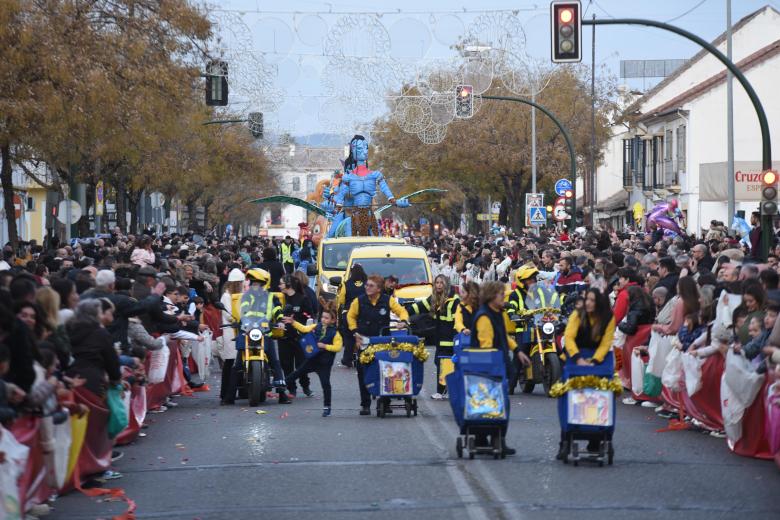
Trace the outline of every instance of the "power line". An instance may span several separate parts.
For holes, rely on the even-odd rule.
[[[212,12],[223,12],[245,14],[278,15],[359,15],[357,14],[382,16],[387,15],[441,15],[448,14],[452,15],[461,14],[483,14],[504,13],[537,12],[548,11],[548,8],[543,8],[535,7],[533,8],[497,9],[475,9],[463,8],[459,10],[408,10],[400,9],[389,11],[374,11],[342,10],[338,11],[330,10],[325,11],[319,10],[308,11],[294,10],[237,9],[217,8],[211,9]]]
[[[689,9],[681,14],[675,17],[665,21],[664,23],[669,23],[677,20],[689,14],[705,3],[708,0],[702,0]]]

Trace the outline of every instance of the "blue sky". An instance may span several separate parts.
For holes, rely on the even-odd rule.
[[[525,53],[541,61],[549,61],[549,2],[491,0],[467,3],[449,0],[406,0],[354,2],[323,2],[311,0],[264,1],[256,0],[228,0],[219,2],[217,16],[222,22],[221,34],[225,47],[240,51],[235,60],[248,56],[263,63],[263,69],[250,79],[247,71],[260,68],[246,63],[242,72],[236,67],[236,81],[251,85],[250,92],[236,90],[234,111],[263,110],[270,130],[288,131],[296,135],[321,132],[347,133],[352,121],[341,116],[345,112],[359,111],[349,93],[353,83],[343,75],[344,62],[333,63],[322,40],[334,40],[347,56],[380,56],[374,69],[383,68],[382,79],[389,85],[400,82],[409,71],[403,67],[439,62],[455,54],[448,47],[488,10],[516,10],[525,35]],[[686,0],[650,0],[636,1],[602,0],[591,2],[584,0],[582,4],[588,18],[594,13],[601,18],[637,17],[672,22],[711,41],[726,28],[725,0]],[[675,35],[651,28],[609,26],[597,28],[596,61],[618,77],[620,60],[689,58],[699,50],[694,44]],[[372,41],[359,41],[363,30],[337,27],[347,13],[384,13],[378,19],[382,27]],[[765,5],[771,5],[780,11],[780,0],[732,0],[733,22]],[[369,119],[383,113],[385,101],[377,87],[375,99],[361,102],[363,114],[353,119]],[[583,28],[584,63],[590,63],[591,28]],[[624,81],[636,89],[649,88],[656,80]],[[237,25],[245,32],[243,44],[237,38]],[[332,96],[332,92],[346,94],[340,98]]]

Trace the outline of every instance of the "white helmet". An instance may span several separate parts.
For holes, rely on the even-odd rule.
[[[230,282],[242,282],[245,280],[245,276],[243,272],[239,269],[237,268],[233,268],[229,273],[227,281]]]

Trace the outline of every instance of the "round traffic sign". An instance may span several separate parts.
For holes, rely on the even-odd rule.
[[[63,224],[74,224],[79,221],[82,216],[82,210],[80,204],[74,200],[63,200],[58,204],[57,217],[56,215],[57,220]],[[67,202],[70,202],[70,222],[68,222],[67,207]]]
[[[560,205],[556,205],[554,208],[553,212],[553,216],[556,221],[563,221],[567,219],[568,215],[564,206]]]
[[[556,193],[559,197],[563,197],[567,191],[571,191],[573,188],[572,184],[569,179],[563,178],[556,181],[554,188]]]
[[[565,204],[566,198],[562,196],[556,199],[553,205],[554,206],[564,206]]]

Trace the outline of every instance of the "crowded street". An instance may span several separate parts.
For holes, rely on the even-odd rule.
[[[0,520],[467,519],[780,519],[780,102],[780,4],[764,0],[686,0],[659,2],[614,0],[484,1],[461,5],[450,0],[375,0],[371,2],[223,0],[0,0]]]
[[[243,405],[230,408],[218,407],[215,376],[211,392],[176,399],[180,406],[150,417],[147,436],[128,448],[116,467],[125,475],[120,484],[139,507],[138,518],[205,519],[253,518],[260,513],[282,519],[305,518],[341,519],[364,518],[428,518],[432,519],[555,518],[572,515],[585,519],[603,518],[605,513],[641,519],[673,515],[692,519],[729,518],[745,515],[770,518],[780,513],[780,507],[773,498],[778,479],[776,468],[771,463],[731,456],[724,442],[695,432],[655,432],[667,423],[641,407],[619,406],[615,466],[608,468],[564,466],[554,460],[558,435],[554,401],[540,394],[513,396],[509,444],[519,450],[512,460],[457,460],[454,449],[456,432],[449,404],[422,397],[419,417],[408,419],[401,414],[383,419],[358,416],[354,370],[334,369],[334,416],[323,420],[318,396],[298,399],[287,408],[275,404],[254,409]],[[106,504],[74,493],[60,500],[49,518],[83,520],[120,514],[125,508],[122,502]]]

